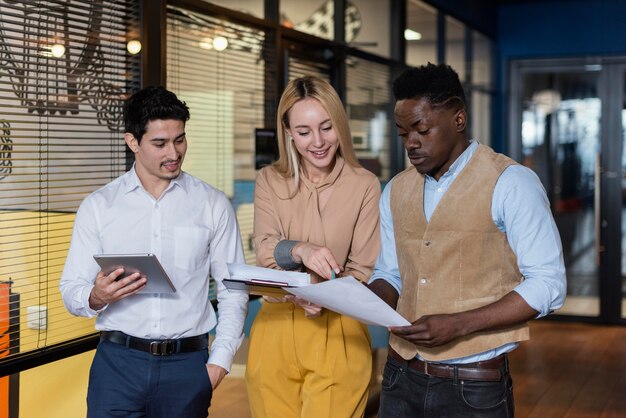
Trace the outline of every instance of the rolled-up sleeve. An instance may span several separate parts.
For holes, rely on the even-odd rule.
[[[64,304],[71,314],[91,318],[106,308],[106,306],[98,312],[89,307],[89,297],[94,286],[95,279],[100,269],[92,256],[102,252],[97,232],[98,228],[98,218],[96,209],[92,198],[87,198],[79,207],[74,222],[70,247],[60,282],[60,290]]]
[[[538,317],[544,316],[558,309],[563,305],[566,294],[566,277],[560,236],[552,215],[546,194],[540,181],[533,171],[523,166],[515,165],[507,168],[500,177],[494,190],[493,215],[497,226],[506,233],[509,244],[516,255],[519,269],[525,279],[514,290],[534,309],[539,312]]]

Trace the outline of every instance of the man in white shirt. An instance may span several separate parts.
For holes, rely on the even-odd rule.
[[[246,294],[229,293],[220,281],[227,276],[226,262],[244,263],[241,240],[235,214],[227,197],[220,191],[181,170],[187,147],[184,125],[189,118],[189,108],[172,93],[161,87],[148,87],[130,97],[124,107],[125,141],[135,156],[135,164],[131,170],[87,197],[82,203],[76,215],[70,248],[61,280],[60,287],[65,305],[72,314],[88,317],[96,316],[96,329],[101,332],[101,339],[91,367],[87,400],[89,417],[206,417],[213,392],[230,369],[234,355],[242,341],[248,298]],[[146,278],[135,273],[121,279],[123,268],[107,274],[99,269],[92,255],[100,253],[152,253],[157,256],[176,288],[176,292],[169,294],[137,293],[146,286]],[[209,274],[217,280],[219,323],[209,299]],[[208,332],[217,325],[216,336],[208,352]]]

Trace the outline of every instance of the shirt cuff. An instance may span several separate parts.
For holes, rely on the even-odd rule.
[[[99,310],[95,310],[90,307],[89,299],[93,286],[89,287],[85,287],[83,291],[82,298],[82,303],[88,316],[87,317],[89,318],[97,316],[100,313],[107,309],[108,305],[108,304],[104,305],[104,307]]]
[[[281,240],[276,246],[274,250],[274,257],[277,265],[285,270],[296,270],[301,269],[302,263],[298,263],[293,260],[292,253],[293,248],[299,243],[299,241],[285,240]]]
[[[517,293],[523,298],[528,305],[539,313],[536,318],[539,318],[545,316],[558,309],[563,305],[564,298],[555,291],[553,293],[551,288],[537,280],[530,280],[526,279],[513,289]]]
[[[213,351],[210,351],[208,361],[207,359],[207,364],[213,364],[221,367],[227,371],[227,373],[230,373],[234,357],[234,355],[226,350],[221,349],[217,349]]]

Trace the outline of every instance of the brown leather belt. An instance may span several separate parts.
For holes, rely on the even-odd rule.
[[[501,371],[507,364],[507,355],[506,353],[492,359],[475,363],[463,364],[451,364],[423,361],[416,358],[407,361],[403,358],[391,348],[389,348],[389,356],[395,360],[418,372],[431,376],[442,378],[453,378],[456,376],[460,380],[491,381],[500,381],[502,375]]]

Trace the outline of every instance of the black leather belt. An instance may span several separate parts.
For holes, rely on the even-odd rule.
[[[501,370],[508,368],[508,359],[506,353],[489,360],[474,363],[464,364],[452,364],[423,361],[416,358],[407,361],[404,359],[390,347],[389,350],[389,356],[397,361],[407,365],[407,367],[424,374],[431,376],[443,378],[452,378],[456,377],[461,380],[490,381],[500,381],[502,374]]]
[[[103,339],[113,343],[123,345],[129,348],[146,352],[156,356],[166,356],[178,353],[183,353],[199,351],[208,349],[208,334],[191,337],[176,339],[155,340],[139,338],[131,336],[119,331],[102,331],[99,336]]]

